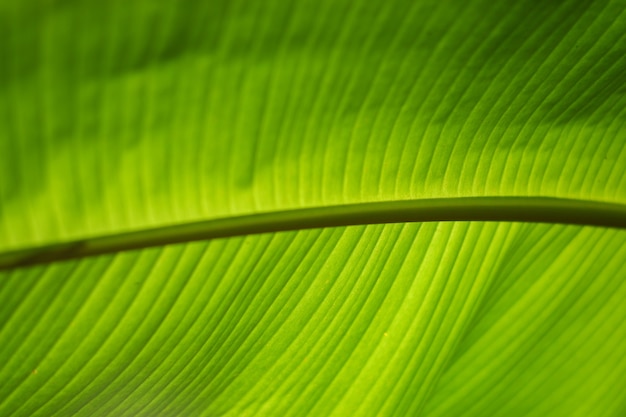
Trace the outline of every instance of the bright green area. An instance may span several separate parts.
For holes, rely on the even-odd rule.
[[[1,2],[0,65],[0,202],[0,247],[22,247],[121,231],[261,211],[357,202],[429,197],[523,195],[578,198],[626,203],[626,139],[625,130],[626,8],[625,1],[373,1],[369,0],[227,1],[9,1]]]
[[[2,272],[0,354],[4,359],[0,367],[0,415],[35,416],[63,415],[98,416],[222,415],[315,416],[377,415],[620,416],[624,409],[624,380],[626,373],[626,235],[623,231],[533,224],[431,223],[421,225],[374,225],[261,235],[155,249]]]
[[[0,252],[125,233],[262,212],[274,217],[284,210],[431,198],[540,197],[626,204],[626,1],[340,0],[162,1],[0,0]],[[0,416],[538,416],[624,416],[626,412],[626,231],[603,228],[526,223],[438,222],[326,228],[244,236],[165,246],[0,271]]]

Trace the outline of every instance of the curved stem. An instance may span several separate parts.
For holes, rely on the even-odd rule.
[[[412,222],[453,221],[488,221],[566,224],[626,229],[626,205],[578,200],[541,197],[463,197],[377,202],[306,208],[238,216],[149,229],[13,251],[0,254],[0,269],[7,269],[16,267],[136,249],[186,242],[264,233],[342,226]]]

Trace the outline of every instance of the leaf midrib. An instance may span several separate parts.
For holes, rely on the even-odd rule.
[[[392,223],[448,221],[489,221],[551,223],[626,229],[626,204],[546,197],[508,197],[470,197],[423,199],[373,202],[295,209],[228,217],[114,234],[0,253],[0,269],[9,269],[17,267],[137,249],[180,243],[256,234],[319,228]]]

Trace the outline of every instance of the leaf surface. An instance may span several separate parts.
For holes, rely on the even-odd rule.
[[[520,198],[527,202],[543,197],[586,204],[613,203],[619,219],[626,211],[626,3],[622,1],[491,2],[485,1],[312,1],[112,2],[27,0],[0,2],[0,117],[0,254],[76,241],[125,240],[128,233],[208,221],[227,222],[258,212],[270,220],[303,208],[302,228],[246,229],[209,240],[152,247],[113,245],[112,253],[0,270],[0,416],[407,416],[622,416],[626,410],[626,231],[602,227],[529,223],[468,221],[387,224],[382,215],[317,225],[309,213],[376,202],[398,208],[405,200],[449,199],[451,208],[468,198]],[[456,220],[486,219],[457,216]]]

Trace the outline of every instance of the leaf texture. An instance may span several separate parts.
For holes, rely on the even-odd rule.
[[[626,344],[624,322],[624,281],[614,279],[625,274],[626,238],[625,233],[588,228],[523,224],[437,223],[429,224],[350,227],[234,238],[88,259],[3,273],[2,297],[12,302],[3,312],[2,353],[17,352],[2,365],[2,415],[467,415],[587,415],[625,405],[623,395]],[[587,256],[571,261],[583,251]]]
[[[559,198],[626,205],[626,5],[623,0],[489,2],[484,0],[354,1],[177,1],[0,0],[0,254],[51,244],[242,215],[372,202],[472,197]],[[626,231],[606,228],[506,222],[435,222],[346,226],[232,237],[101,255],[0,271],[0,416],[623,416],[626,410]]]
[[[3,116],[0,158],[0,247],[11,248],[244,213],[334,204],[432,197],[517,195],[563,197],[626,203],[626,140],[624,129],[626,51],[624,1],[493,2],[487,1],[295,1],[213,1],[205,6],[172,1],[158,6],[149,1],[113,1],[97,4],[92,1],[41,2],[30,0],[4,3],[0,55],[9,58],[0,77],[0,112]]]

